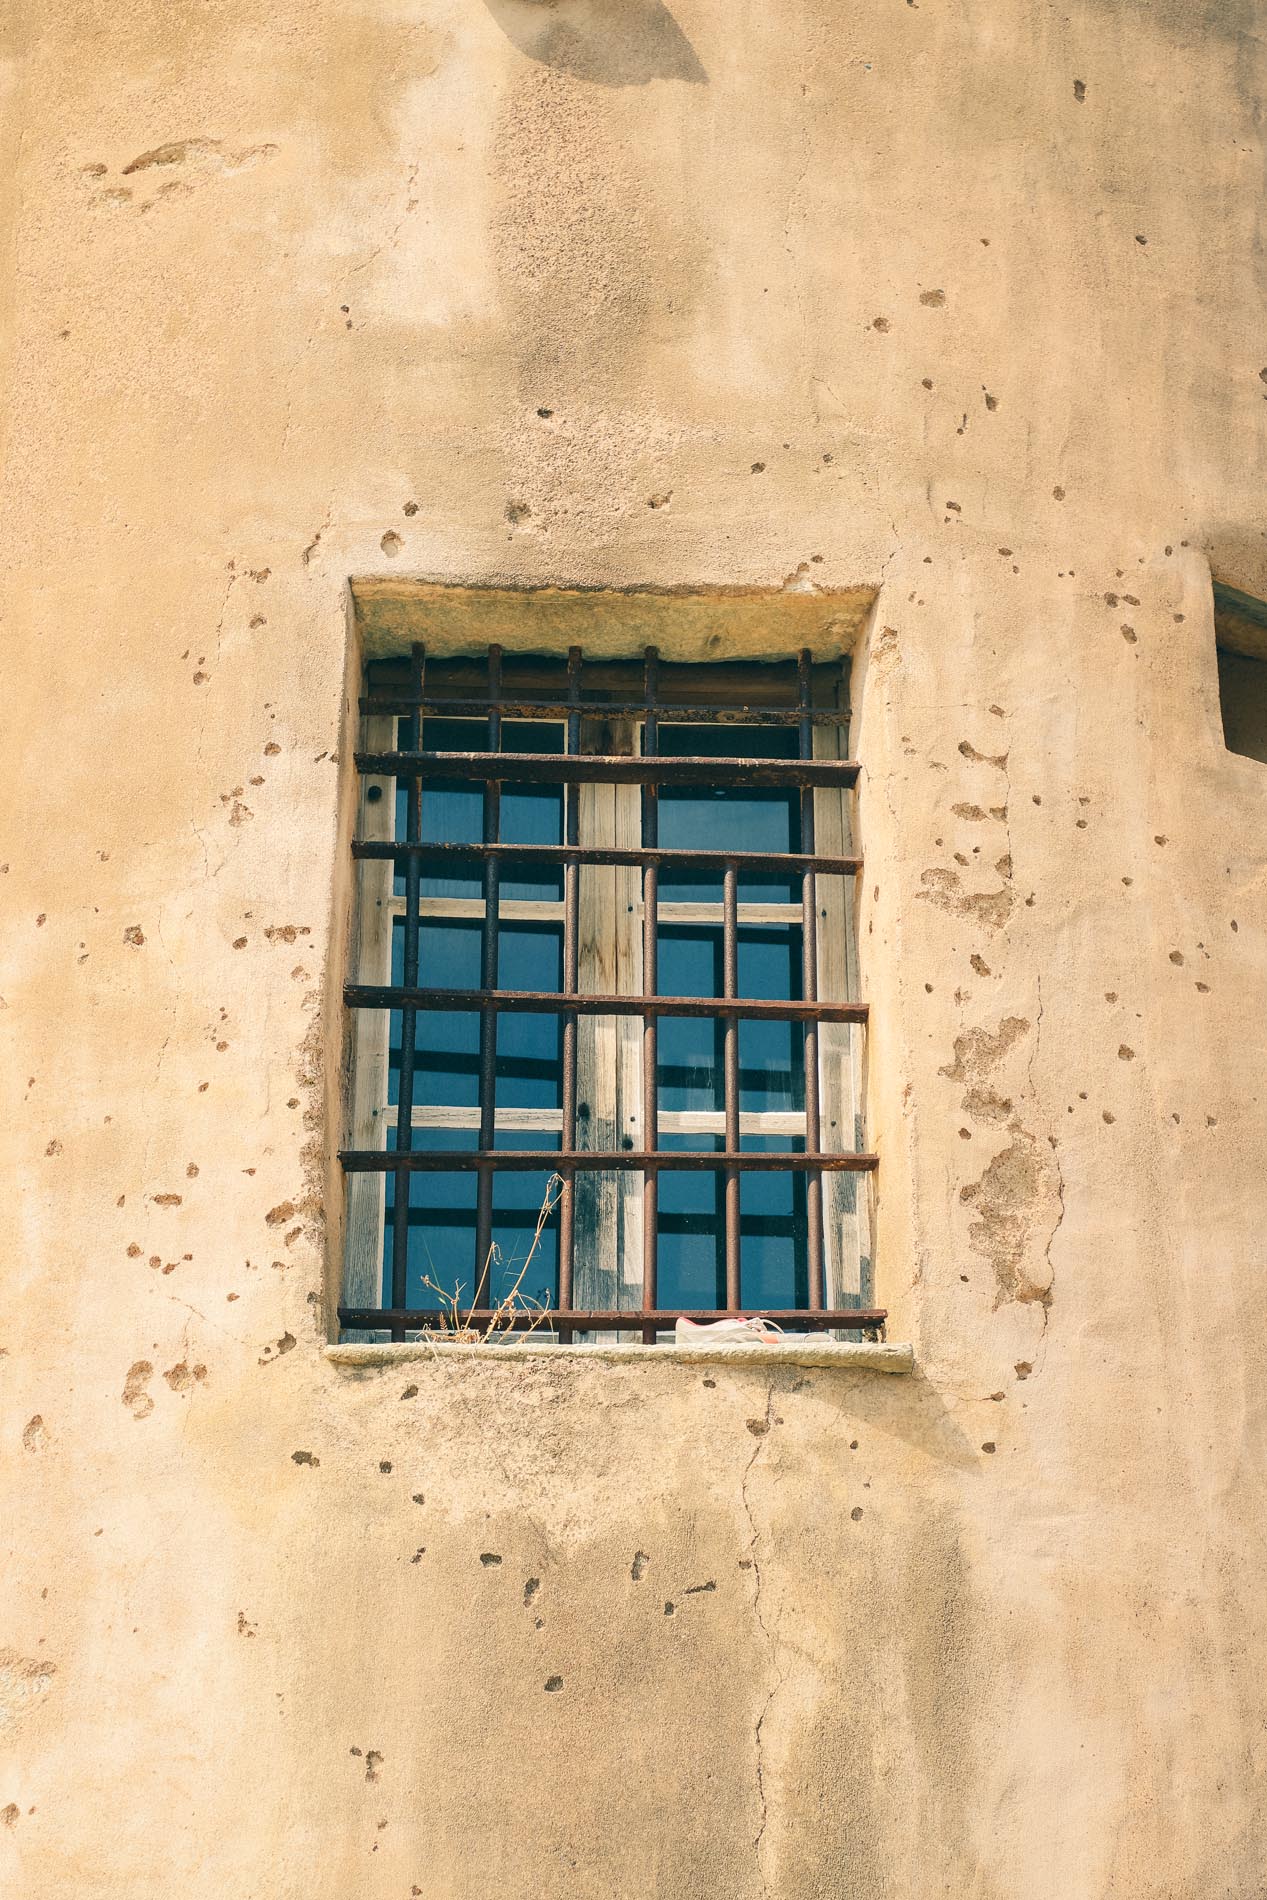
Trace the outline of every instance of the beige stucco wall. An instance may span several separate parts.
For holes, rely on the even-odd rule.
[[[1255,0],[906,0],[672,0],[182,0],[18,0],[7,16],[5,556],[0,969],[7,1287],[2,1333],[5,1581],[0,1589],[0,1853],[10,1894],[271,1900],[611,1896],[1051,1900],[1259,1895],[1264,1861],[1262,1000],[1267,974],[1267,768],[1222,749],[1209,574],[1263,593],[1262,36]],[[880,1152],[877,1291],[918,1358],[914,1375],[572,1363],[534,1372],[477,1361],[351,1372],[324,1358],[340,1028],[330,1011],[346,929],[340,800],[351,577],[879,591],[857,664],[872,1137]]]

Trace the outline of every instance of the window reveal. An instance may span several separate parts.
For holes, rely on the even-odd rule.
[[[652,1344],[679,1314],[765,1313],[795,1328],[872,1328],[861,1179],[875,1164],[861,1148],[859,1039],[867,1008],[855,999],[849,797],[858,768],[844,757],[840,667],[811,664],[662,666],[652,649],[641,664],[489,654],[486,663],[429,662],[418,647],[409,662],[371,666],[362,714],[359,938],[356,977],[345,992],[356,1017],[347,1276],[340,1325],[403,1337],[440,1319],[424,1279],[456,1292],[478,1326],[514,1274],[553,1171],[564,1186],[532,1268],[557,1338],[624,1330]]]

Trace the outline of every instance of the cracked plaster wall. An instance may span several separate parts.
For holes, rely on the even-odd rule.
[[[1221,747],[1209,575],[1263,594],[1262,44],[1253,7],[966,0],[721,6],[710,0],[414,0],[76,4],[10,11],[5,52],[4,941],[0,954],[10,1290],[1,1364],[8,1551],[0,1633],[0,1854],[23,1895],[444,1896],[1089,1896],[1256,1895],[1262,1868],[1262,1163],[1259,1022],[1267,962],[1265,769]],[[350,577],[773,589],[797,573],[826,589],[880,588],[856,664],[871,1131],[881,1152],[877,1291],[919,1356],[913,1379],[728,1369],[422,1367],[347,1375],[323,1360],[343,895],[336,870]]]

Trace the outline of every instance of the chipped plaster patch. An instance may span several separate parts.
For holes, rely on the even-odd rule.
[[[25,1658],[12,1648],[0,1649],[0,1729],[15,1726],[30,1712],[47,1691],[58,1667],[53,1661]]]

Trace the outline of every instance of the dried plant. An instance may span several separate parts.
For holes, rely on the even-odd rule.
[[[463,1308],[460,1289],[445,1289],[425,1274],[422,1284],[435,1295],[442,1315],[438,1322],[422,1331],[423,1340],[447,1343],[503,1343],[532,1333],[546,1321],[550,1311],[548,1297],[539,1300],[524,1292],[524,1282],[548,1222],[558,1203],[563,1186],[562,1177],[556,1173],[549,1178],[538,1214],[532,1242],[511,1286],[499,1296],[486,1325],[476,1327],[471,1320],[472,1307]],[[501,1251],[496,1242],[490,1245],[481,1280],[491,1290],[494,1273],[504,1264]]]

